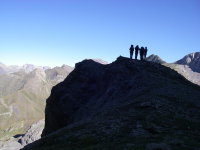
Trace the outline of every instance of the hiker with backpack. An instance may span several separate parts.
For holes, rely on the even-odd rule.
[[[144,49],[143,45],[140,50],[140,60],[142,60],[143,61]]]
[[[138,49],[139,51],[139,46],[137,45],[135,48],[135,58],[137,61]]]
[[[130,59],[132,59],[134,48],[132,44],[130,48],[129,47],[130,53]]]
[[[144,60],[146,60],[147,51],[147,47],[145,47],[144,52]]]

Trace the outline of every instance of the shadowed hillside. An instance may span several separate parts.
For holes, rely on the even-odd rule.
[[[194,149],[200,147],[199,141],[200,133],[200,128],[199,124],[200,120],[200,87],[190,82],[174,70],[154,62],[134,60],[122,57],[118,57],[116,61],[107,65],[102,65],[97,63],[92,60],[85,60],[76,64],[75,68],[65,80],[52,88],[50,97],[47,99],[47,103],[45,111],[45,128],[42,133],[43,138],[25,147],[24,149],[100,149],[146,149],[150,150],[157,149]]]

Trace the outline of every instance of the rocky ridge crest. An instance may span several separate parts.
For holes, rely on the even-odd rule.
[[[190,82],[174,70],[156,63],[147,61],[132,60],[122,57],[118,57],[116,61],[107,65],[102,65],[91,60],[85,60],[76,64],[75,68],[65,80],[52,88],[51,94],[47,101],[45,112],[45,128],[43,131],[42,138],[38,141],[26,147],[23,149],[53,147],[60,148],[64,146],[73,149],[79,148],[88,149],[92,147],[98,149],[126,149],[158,149],[166,148],[171,149],[178,148],[193,149],[200,146],[198,142],[200,133],[200,129],[198,125],[200,121],[199,115],[200,101],[200,87]]]

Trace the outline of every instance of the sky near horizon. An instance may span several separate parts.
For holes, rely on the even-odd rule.
[[[110,63],[114,61],[119,56],[129,57],[129,48],[131,44],[135,45],[143,46],[148,48],[147,56],[153,54],[157,55],[166,62],[171,63],[180,59],[187,54],[200,51],[200,0],[108,0],[20,0],[0,0],[0,61],[6,65],[17,65],[21,66],[25,64],[32,64],[40,66],[51,66],[49,67],[61,66],[64,64],[72,66],[84,59],[95,58],[100,58]]]

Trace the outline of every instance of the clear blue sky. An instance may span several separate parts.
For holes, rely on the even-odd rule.
[[[87,58],[100,58],[110,63],[116,59],[119,55],[129,57],[129,48],[131,44],[142,46],[147,46],[148,50],[148,55],[155,54],[161,57],[164,61],[173,62],[190,53],[200,51],[200,0],[0,0],[0,62],[9,65],[19,65],[30,64],[53,67],[65,64],[72,66],[77,62]]]

